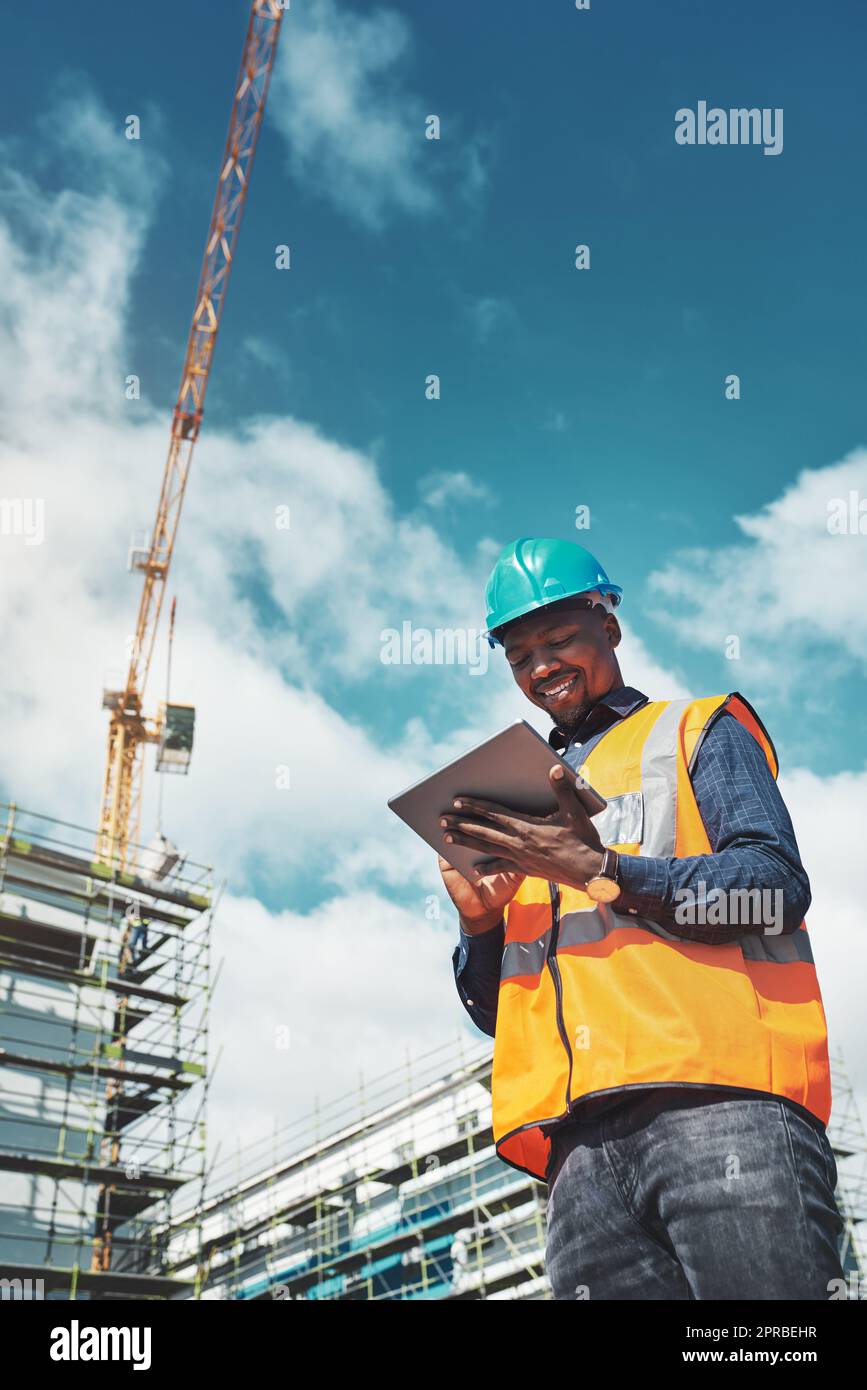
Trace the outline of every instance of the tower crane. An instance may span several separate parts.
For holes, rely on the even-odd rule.
[[[96,854],[97,861],[125,868],[131,846],[140,843],[143,753],[146,744],[171,745],[171,717],[177,712],[176,744],[181,744],[180,756],[166,758],[166,767],[185,771],[192,739],[191,707],[162,705],[154,716],[145,715],[143,701],[194,447],[200,431],[206,390],[270,81],[285,0],[252,0],[251,9],[197,290],[178,394],[172,417],[170,440],[154,526],[144,547],[131,551],[131,566],[143,574],[143,584],[125,684],[122,689],[103,691],[103,707],[111,711]]]
[[[209,375],[270,81],[284,7],[282,0],[252,0],[250,13],[181,376],[154,527],[148,543],[130,557],[144,579],[125,687],[104,692],[103,705],[110,710],[107,757],[97,845],[97,860],[121,870],[126,866],[129,853],[140,841],[143,750],[148,742],[160,745],[159,765],[184,771],[191,744],[191,707],[163,704],[154,717],[145,716],[143,702],[194,446],[198,437]],[[112,1034],[116,1075],[107,1082],[105,1127],[99,1153],[104,1164],[118,1166],[121,1155],[119,1116],[125,1101],[124,1072],[128,1025],[129,996],[123,994],[115,1001]],[[115,1185],[105,1182],[99,1188],[91,1266],[95,1272],[111,1268],[114,1230],[124,1217],[115,1210]],[[133,966],[126,930],[120,946],[118,977],[126,976]],[[173,708],[181,713],[181,735],[169,725]]]

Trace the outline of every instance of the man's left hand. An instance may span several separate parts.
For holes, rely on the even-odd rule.
[[[596,830],[569,782],[561,764],[556,764],[549,770],[549,781],[558,804],[556,811],[546,816],[529,815],[481,798],[461,796],[454,801],[453,808],[441,815],[445,841],[490,855],[492,859],[476,870],[476,874],[519,870],[526,874],[582,889],[601,869],[603,846]]]

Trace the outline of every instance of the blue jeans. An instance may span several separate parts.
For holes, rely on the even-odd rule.
[[[130,943],[130,948],[131,954],[134,960],[139,959],[147,953],[148,937],[147,926],[143,924],[134,927],[132,933]]]
[[[619,1106],[552,1140],[548,1201],[547,1272],[557,1300],[827,1300],[829,1281],[843,1278],[837,1247],[843,1224],[833,1196],[837,1178],[836,1162],[827,1137],[786,1103],[764,1096],[726,1098],[722,1091],[657,1089],[630,1094]]]

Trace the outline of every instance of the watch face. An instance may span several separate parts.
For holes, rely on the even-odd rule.
[[[613,901],[620,896],[621,889],[614,879],[597,876],[589,881],[586,886],[586,892],[594,901],[607,903]]]

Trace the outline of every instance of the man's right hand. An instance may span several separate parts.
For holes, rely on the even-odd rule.
[[[525,876],[521,871],[499,872],[484,876],[471,883],[442,857],[438,855],[438,862],[445,887],[460,916],[461,929],[468,935],[478,935],[497,926],[503,915],[503,910],[515,895]]]

